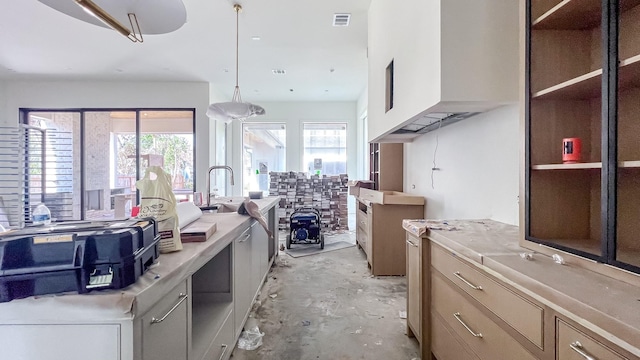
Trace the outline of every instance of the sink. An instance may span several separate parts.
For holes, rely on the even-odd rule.
[[[204,213],[236,213],[240,203],[238,202],[235,203],[215,203],[208,206],[199,206],[200,210]]]

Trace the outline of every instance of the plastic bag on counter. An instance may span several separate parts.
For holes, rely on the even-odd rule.
[[[265,333],[261,333],[257,325],[247,330],[243,330],[238,340],[238,348],[251,351],[256,349],[262,345],[262,339]]]
[[[158,222],[158,230],[160,237],[159,248],[160,252],[165,253],[182,250],[182,244],[180,239],[179,222],[176,206],[177,202],[172,190],[171,181],[171,177],[160,166],[151,166],[146,169],[145,176],[140,180],[136,182],[136,186],[140,191],[141,197],[140,208],[138,217],[155,217]]]

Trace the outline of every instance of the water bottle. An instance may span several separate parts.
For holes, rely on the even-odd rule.
[[[43,204],[39,204],[33,211],[32,216],[32,221],[33,225],[49,225],[51,222],[51,213],[47,206]]]

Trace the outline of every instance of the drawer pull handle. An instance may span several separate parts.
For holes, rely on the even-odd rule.
[[[219,360],[222,360],[223,359],[226,352],[228,348],[228,345],[226,344],[221,344],[221,346],[223,349],[223,350],[219,358]]]
[[[582,345],[579,341],[575,341],[575,342],[570,344],[570,348],[579,354],[587,360],[597,360],[597,359],[591,356],[585,351],[583,346]]]
[[[455,276],[469,286],[475,290],[480,290],[484,289],[479,285],[477,286],[471,283],[463,277],[461,275],[459,271],[455,271],[457,272],[454,272],[454,276]]]
[[[251,236],[250,232],[249,234],[247,234],[241,239],[243,240],[239,240],[239,243],[247,241]]]
[[[176,310],[176,308],[180,306],[188,297],[188,295],[186,294],[180,293],[179,296],[179,300],[164,316],[159,319],[153,317],[151,321],[151,324],[155,324],[163,322],[172,312]]]
[[[478,337],[481,338],[484,336],[480,333],[477,333],[472,330],[461,318],[461,314],[458,312],[457,312],[453,314],[457,321],[465,327],[467,331],[473,335],[474,337]]]
[[[418,247],[418,244],[414,244],[412,241],[408,240],[406,240],[407,244],[408,244],[414,247]]]

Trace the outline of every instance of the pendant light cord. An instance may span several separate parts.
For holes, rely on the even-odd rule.
[[[236,4],[234,7],[236,11],[236,87],[238,87],[239,81],[239,28],[239,13],[241,9],[240,5]]]

